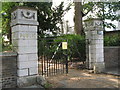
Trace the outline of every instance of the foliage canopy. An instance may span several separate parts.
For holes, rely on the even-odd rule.
[[[39,29],[38,32],[39,36],[44,37],[42,36],[49,35],[49,33],[48,34],[45,32],[50,32],[52,35],[56,35],[60,33],[60,29],[58,25],[62,20],[63,15],[70,9],[70,5],[64,9],[63,2],[57,7],[56,8],[52,8],[52,2],[3,2],[2,6],[3,6],[1,13],[2,13],[3,17],[3,28],[2,32],[3,34],[10,33],[10,13],[11,13],[10,11],[13,7],[18,6],[24,6],[31,7],[37,9],[38,13],[38,17],[39,27],[38,25]]]

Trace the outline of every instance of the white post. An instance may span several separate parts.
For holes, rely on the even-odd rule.
[[[11,14],[11,21],[12,37],[12,42],[14,49],[18,54],[17,63],[17,69],[18,67],[17,71],[18,79],[17,83],[18,81],[18,86],[20,87],[25,84],[29,82],[28,80],[28,82],[24,81],[30,77],[31,78],[30,76],[35,77],[33,76],[38,75],[38,57],[37,52],[38,54],[37,41],[37,24],[38,26],[37,17],[37,11],[34,9],[29,8],[25,7],[18,7],[14,9]]]
[[[89,69],[94,69],[95,72],[102,72],[104,69],[105,68],[104,63],[104,52],[103,47],[104,49],[103,44],[103,25],[102,20],[98,19],[90,19],[92,20],[85,21],[85,25],[86,29],[85,27],[86,33],[86,41],[88,41],[86,46],[88,51],[88,52],[85,54],[89,56],[87,57],[86,61]]]

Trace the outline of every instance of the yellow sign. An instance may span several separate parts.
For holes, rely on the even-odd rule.
[[[67,49],[67,42],[62,42],[62,49]]]

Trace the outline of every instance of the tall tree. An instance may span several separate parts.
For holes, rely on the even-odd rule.
[[[74,3],[75,5],[75,15],[74,20],[75,24],[74,29],[76,34],[81,34],[82,30],[83,30],[82,19],[82,3],[80,2],[76,2]]]
[[[116,14],[115,12],[119,10],[120,10],[120,1],[118,2],[87,2],[89,3],[81,2],[83,3],[79,2],[74,2],[75,4],[75,20],[74,18],[75,22],[75,30],[76,34],[82,34],[83,28],[83,26],[81,22],[82,22],[82,18],[85,16],[87,16],[89,12],[92,12],[97,11],[96,16],[104,20],[104,26],[104,27],[111,28],[111,27],[116,28],[114,24],[106,22],[105,21],[107,19],[112,21],[116,20],[119,21],[120,19],[120,15]],[[91,14],[90,16],[87,17],[90,18],[91,18]]]
[[[94,4],[91,2],[87,3],[81,2],[74,2],[75,7],[75,11],[74,22],[75,23],[74,26],[75,33],[80,35],[83,34],[84,30],[83,32],[83,22],[82,24],[83,20],[82,22],[83,17],[87,15],[89,12],[93,10],[93,8]]]

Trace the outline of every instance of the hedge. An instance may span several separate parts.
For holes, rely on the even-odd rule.
[[[120,46],[120,35],[118,33],[118,35],[106,36],[108,35],[104,36],[104,46]]]
[[[76,35],[62,35],[64,36],[55,37],[51,39],[51,37],[48,38],[50,39],[46,38],[39,40],[39,56],[44,55],[42,54],[47,54],[47,56],[52,57],[52,56],[57,49],[58,46],[60,46],[56,54],[57,59],[58,58],[61,58],[62,56],[60,55],[65,54],[63,55],[67,54],[69,60],[71,60],[75,58],[77,58],[81,61],[85,61],[85,54],[86,56],[85,51],[85,46],[86,48],[85,42],[85,38],[84,36]],[[68,44],[68,48],[67,50],[63,50],[60,45],[62,42],[67,42]]]

